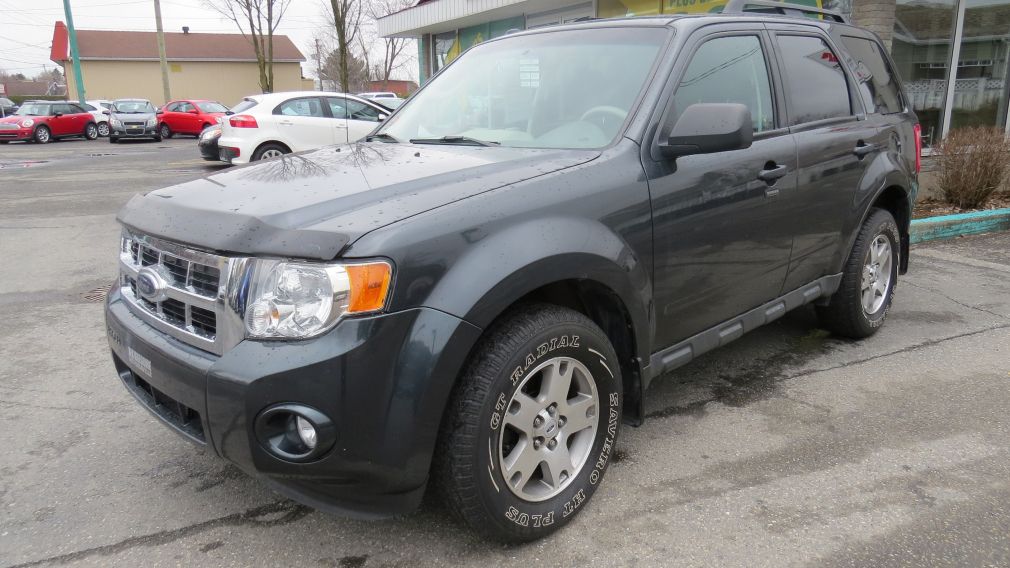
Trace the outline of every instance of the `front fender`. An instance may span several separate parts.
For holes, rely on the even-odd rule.
[[[632,322],[639,358],[648,361],[650,329],[649,309],[652,296],[648,267],[625,241],[602,223],[585,219],[553,216],[543,217],[512,225],[498,233],[488,236],[466,250],[431,290],[425,305],[457,316],[481,328],[486,328],[508,307],[527,294],[543,286],[565,280],[590,280],[607,287],[622,301]]]

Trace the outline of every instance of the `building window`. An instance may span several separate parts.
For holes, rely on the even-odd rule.
[[[942,137],[942,123],[947,87],[947,79],[957,7],[956,0],[937,0],[927,3],[916,0],[897,0],[891,49],[898,73],[903,79],[908,96],[922,126],[924,146],[931,146]]]
[[[432,71],[434,74],[459,55],[460,51],[456,31],[451,31],[433,36],[433,48]]]
[[[946,130],[974,126],[997,126],[1005,128],[1007,123],[1007,105],[1010,95],[1008,88],[1008,42],[1010,38],[1010,0],[966,0],[966,5],[951,106],[949,126]]]

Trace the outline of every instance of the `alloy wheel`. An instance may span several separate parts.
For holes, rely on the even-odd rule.
[[[886,236],[881,234],[876,236],[869,246],[863,268],[861,282],[861,301],[863,309],[866,314],[871,315],[879,311],[885,302],[891,285],[892,273],[891,267],[892,253],[890,241]]]
[[[567,357],[556,357],[542,363],[526,375],[512,397],[503,418],[504,426],[499,437],[498,461],[509,489],[519,498],[532,502],[544,501],[562,492],[577,476],[589,457],[597,432],[599,421],[599,402],[596,383],[588,369],[578,360]]]

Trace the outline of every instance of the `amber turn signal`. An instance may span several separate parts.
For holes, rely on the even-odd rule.
[[[381,310],[385,304],[391,279],[391,266],[384,262],[373,262],[375,263],[345,265],[350,284],[350,294],[347,313],[356,314],[371,312]]]

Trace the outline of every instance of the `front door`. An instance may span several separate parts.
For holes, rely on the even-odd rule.
[[[868,120],[858,96],[854,78],[846,73],[845,67],[826,37],[809,31],[808,26],[771,25],[781,65],[790,126],[798,146],[799,178],[796,199],[789,200],[790,216],[795,227],[792,258],[784,289],[792,290],[836,271],[848,249],[845,221],[853,216],[859,190],[868,166],[886,145],[886,134],[882,134],[874,120]]]
[[[340,144],[347,143],[349,139],[347,113],[347,100],[343,97],[327,97],[327,103],[330,114],[330,119],[335,139],[335,143]]]
[[[775,95],[768,37],[762,30],[734,30],[732,26],[721,26],[713,33],[707,33],[684,46],[691,58],[675,72],[675,90],[664,117],[677,116],[689,105],[697,103],[739,103],[749,106],[756,136],[750,149],[679,157],[674,160],[646,159],[653,210],[654,240],[654,291],[657,326],[657,347],[666,347],[778,297],[788,266],[792,236],[790,220],[785,217],[783,202],[791,198],[796,186],[796,149],[793,137],[781,124]],[[661,124],[673,124],[666,117]]]
[[[367,135],[377,127],[380,121],[380,115],[388,115],[390,112],[383,112],[375,107],[353,99],[346,99],[348,141],[353,142],[359,140]]]

